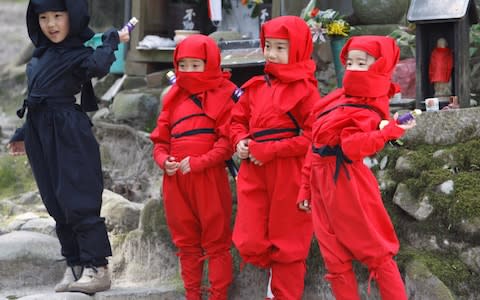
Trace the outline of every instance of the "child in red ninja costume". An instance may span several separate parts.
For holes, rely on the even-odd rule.
[[[214,300],[227,299],[228,289],[232,280],[231,233],[231,218],[232,200],[225,163],[233,154],[227,134],[230,111],[234,103],[231,97],[237,87],[229,80],[230,74],[221,70],[220,63],[220,51],[214,40],[206,36],[197,34],[190,36],[178,44],[174,52],[174,64],[176,75],[176,82],[165,96],[162,110],[157,121],[157,126],[150,135],[154,145],[153,157],[165,174],[163,181],[163,197],[167,222],[174,243],[177,248],[187,300],[200,300],[204,260],[208,259],[209,299]]]
[[[239,156],[242,160],[237,183],[238,208],[233,233],[233,241],[244,262],[271,270],[271,288],[274,298],[280,300],[302,299],[306,269],[305,262],[308,254],[313,232],[310,215],[304,213],[297,208],[296,200],[300,186],[301,171],[305,155],[311,143],[310,137],[312,120],[309,116],[315,102],[320,98],[314,73],[316,65],[311,57],[313,47],[310,31],[303,20],[294,16],[283,16],[268,21],[261,28],[261,43],[266,61],[263,76],[255,76],[243,85],[244,94],[232,111],[231,138]]]
[[[343,87],[334,91],[315,104],[314,113],[315,120],[312,130],[312,147],[308,153],[303,172],[302,187],[299,197],[299,207],[304,210],[311,209],[315,234],[328,272],[326,279],[330,282],[333,294],[337,300],[346,299],[360,299],[355,275],[352,269],[352,260],[357,260],[369,267],[370,278],[377,281],[382,299],[386,300],[407,299],[404,285],[397,266],[393,258],[399,250],[399,243],[392,224],[383,203],[376,179],[368,167],[363,163],[363,159],[380,151],[387,141],[397,139],[403,135],[406,130],[415,126],[415,119],[404,125],[396,124],[396,117],[380,130],[379,125],[383,119],[390,120],[389,99],[398,89],[391,81],[391,76],[399,57],[399,49],[394,40],[388,37],[374,36],[358,36],[350,39],[341,51],[341,59],[346,68],[343,83]]]

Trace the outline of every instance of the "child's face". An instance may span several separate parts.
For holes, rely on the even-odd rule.
[[[348,53],[347,57],[346,66],[346,70],[359,71],[367,71],[371,65],[375,62],[375,58],[364,51],[358,50],[350,50]]]
[[[41,29],[43,33],[51,42],[55,43],[59,43],[63,41],[67,37],[69,33],[69,14],[65,11],[48,11],[39,14],[39,24]]]
[[[265,41],[264,52],[264,56],[267,61],[272,63],[283,64],[288,64],[289,52],[289,39],[282,39],[266,38]]]
[[[203,60],[195,58],[184,58],[179,60],[178,65],[178,70],[182,72],[203,72],[205,69],[205,63]]]

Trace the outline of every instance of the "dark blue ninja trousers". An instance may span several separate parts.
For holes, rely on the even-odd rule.
[[[56,220],[56,232],[60,242],[62,254],[66,259],[68,265],[84,265],[102,266],[108,264],[107,257],[112,255],[104,219],[100,217],[102,199],[103,185],[99,146],[92,132],[90,120],[86,114],[80,110],[78,105],[71,103],[44,103],[33,107],[29,106],[25,132],[25,145],[28,158],[44,204],[48,212]]]

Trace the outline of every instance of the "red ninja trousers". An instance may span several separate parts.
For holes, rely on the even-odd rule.
[[[314,155],[311,168],[312,215],[314,229],[328,273],[326,278],[331,284],[332,291],[337,300],[346,299],[359,299],[357,282],[352,269],[352,260],[357,260],[368,266],[370,273],[370,279],[376,280],[382,299],[387,300],[403,300],[407,299],[404,285],[397,266],[392,257],[398,253],[399,243],[392,224],[382,201],[377,181],[369,169],[360,160],[340,167],[340,172],[336,184],[333,178],[336,169],[335,157],[321,157]],[[347,178],[347,171],[350,178]]]
[[[300,173],[303,159],[295,158],[278,158],[261,166],[257,166],[247,160],[242,161],[237,182],[237,189],[238,207],[233,234],[233,241],[244,261],[262,268],[272,268],[272,278],[271,287],[276,300],[290,300],[301,299],[303,292],[305,271],[305,259],[307,258],[313,232],[310,215],[299,211],[296,204],[296,200],[300,184]]]
[[[220,165],[201,172],[193,172],[183,175],[179,171],[173,176],[164,175],[163,189],[165,210],[167,222],[174,243],[177,248],[187,300],[201,300],[201,288],[204,260],[208,260],[208,277],[210,285],[209,294],[209,300],[226,300],[232,279],[232,259],[230,251],[231,243],[231,216],[232,202],[228,179],[224,165]]]

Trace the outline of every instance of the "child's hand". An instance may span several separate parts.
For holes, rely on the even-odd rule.
[[[311,212],[311,210],[309,200],[304,200],[298,204],[298,208],[303,211],[307,212]]]
[[[191,157],[187,156],[180,162],[179,167],[182,174],[186,174],[190,172],[191,172],[190,161],[189,163],[190,158]]]
[[[118,31],[118,35],[119,35],[120,42],[126,43],[127,42],[130,40],[130,32],[129,34],[128,28],[123,28],[122,30]]]
[[[406,123],[402,124],[397,124],[397,126],[405,130],[408,130],[414,128],[416,125],[416,121],[414,117],[413,119],[412,119]],[[398,113],[395,113],[393,117],[394,120],[396,121],[399,116],[398,117]]]
[[[9,154],[14,156],[25,155],[25,145],[23,141],[18,141],[10,143],[7,146],[8,151],[9,149]]]
[[[410,121],[407,122],[407,123],[396,125],[399,127],[405,130],[408,130],[414,128],[416,125],[416,120],[414,119]]]
[[[167,175],[170,176],[174,175],[179,168],[179,164],[174,157],[170,156],[164,163],[164,168]]]
[[[259,166],[263,165],[263,161],[262,163],[261,161],[256,159],[252,154],[248,154],[250,155],[248,156],[251,162],[258,166]]]
[[[241,140],[237,145],[237,155],[238,155],[240,159],[245,159],[249,158],[249,153],[248,144],[250,141],[250,139],[243,139],[245,140]]]

